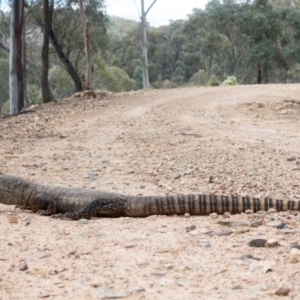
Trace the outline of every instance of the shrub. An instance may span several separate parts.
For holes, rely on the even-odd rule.
[[[223,81],[221,85],[223,86],[234,85],[238,84],[237,80],[235,76],[231,76],[229,77],[225,80]]]
[[[219,82],[215,75],[211,75],[206,83],[206,86],[218,86],[219,84]]]

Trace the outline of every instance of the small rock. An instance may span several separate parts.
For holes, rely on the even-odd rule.
[[[269,208],[267,212],[269,214],[278,212],[277,211],[277,209],[273,208]]]
[[[290,248],[292,249],[296,249],[300,250],[300,245],[296,242],[292,243],[290,243]]]
[[[213,219],[217,219],[219,217],[217,213],[211,213],[209,216]]]
[[[43,253],[38,256],[39,259],[43,259],[51,256],[51,255],[47,253]]]
[[[252,209],[248,209],[244,212],[247,214],[253,214],[253,210]]]
[[[261,219],[260,220],[256,220],[252,222],[251,223],[251,227],[257,228],[258,227],[262,225],[263,225],[263,221],[265,220]]]
[[[261,260],[258,258],[253,257],[251,254],[245,254],[241,256],[242,261],[243,260],[247,260],[251,259],[256,260]]]
[[[295,264],[299,262],[299,260],[296,256],[292,256],[289,262],[293,264]]]
[[[290,156],[292,157],[288,157],[287,160],[288,161],[295,161],[296,159],[296,157],[294,156]]]
[[[161,285],[165,286],[166,285],[170,285],[172,282],[172,280],[168,278],[164,277],[158,279],[155,281]]]
[[[286,223],[284,223],[277,221],[275,221],[267,224],[270,226],[278,229],[283,229],[285,227]]]
[[[231,229],[229,228],[225,228],[223,229],[222,229],[217,232],[216,231],[216,235],[221,236],[228,236],[232,234],[233,233],[235,232]]]
[[[186,218],[190,218],[190,214],[189,213],[185,213],[184,216]]]
[[[26,271],[28,268],[28,266],[26,262],[24,261],[20,262],[20,263],[18,267],[20,271]]]
[[[242,286],[238,284],[238,285],[233,286],[232,289],[235,290],[239,289],[243,289],[243,287]]]
[[[79,219],[77,222],[77,223],[82,224],[88,223],[89,220],[82,218],[83,219]]]
[[[251,224],[248,221],[244,220],[231,220],[219,219],[221,220],[217,220],[217,224],[225,226],[233,227],[236,226],[248,226]]]
[[[293,256],[294,255],[300,256],[300,250],[295,248],[292,248],[290,252]]]
[[[177,179],[179,179],[181,176],[181,174],[177,174],[172,178]]]
[[[126,249],[127,248],[133,248],[137,245],[136,244],[128,243],[124,245]]]
[[[230,212],[226,212],[223,214],[223,218],[230,218],[231,216]]]
[[[177,285],[182,286],[187,286],[189,282],[190,281],[186,278],[181,278],[177,280]]]
[[[269,248],[273,248],[277,246],[279,246],[279,244],[277,240],[275,239],[270,239],[265,243],[265,247]]]
[[[265,245],[267,241],[266,239],[258,238],[254,239],[252,239],[248,244],[249,246],[254,247],[265,247]]]
[[[273,271],[273,267],[274,263],[269,261],[267,261],[263,263],[263,271],[264,273],[268,273]]]
[[[284,234],[292,234],[296,232],[295,230],[287,228],[285,228],[278,230],[278,231]]]
[[[283,287],[278,288],[275,293],[275,295],[282,296],[287,296],[289,294],[290,290],[291,289],[286,286],[281,286]]]
[[[197,229],[197,226],[193,224],[191,225],[186,227],[186,232],[189,232]]]
[[[207,250],[211,248],[211,244],[207,241],[205,242],[201,242],[201,247],[203,250]]]
[[[125,293],[121,291],[112,292],[108,291],[110,292],[105,293],[102,298],[103,299],[114,299],[125,298],[126,296],[126,294]]]
[[[127,290],[127,292],[140,292],[145,291],[145,288],[141,286],[131,286],[133,287],[129,287]]]

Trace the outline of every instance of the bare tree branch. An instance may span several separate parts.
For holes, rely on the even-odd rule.
[[[145,15],[146,17],[148,13],[153,6],[156,2],[158,0],[154,0],[152,4],[150,6],[145,13]]]
[[[0,47],[9,53],[10,49],[9,51],[10,48],[9,45],[1,41],[0,42]]]

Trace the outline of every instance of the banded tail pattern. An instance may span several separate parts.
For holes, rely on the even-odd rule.
[[[270,208],[274,208],[279,211],[296,210],[300,210],[300,201],[288,200],[278,200],[267,197],[263,198],[259,198],[247,196],[224,195],[204,194],[193,194],[187,195],[177,194],[179,195],[155,196],[149,196],[133,197],[127,200],[126,215],[134,217],[141,217],[158,214],[158,215],[183,214],[188,213],[192,215],[207,215],[211,213],[215,213],[222,214],[226,212],[233,214],[244,212],[248,209],[255,211],[266,211]]]

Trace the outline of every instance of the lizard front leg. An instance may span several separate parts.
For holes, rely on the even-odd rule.
[[[57,205],[55,200],[50,196],[46,194],[38,194],[36,195],[31,197],[28,203],[29,208],[41,215],[49,216],[57,213]]]
[[[71,212],[63,214],[56,214],[51,217],[56,218],[65,218],[74,220],[83,219],[81,218],[89,219],[92,217],[97,217],[101,216],[114,217],[125,216],[125,200],[116,196],[115,198],[111,199],[99,198],[94,200],[88,204],[80,210],[76,212]]]

